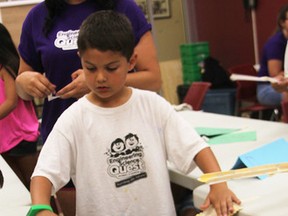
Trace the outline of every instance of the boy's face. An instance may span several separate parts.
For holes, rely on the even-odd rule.
[[[134,54],[129,61],[119,52],[107,51],[103,52],[96,49],[88,49],[80,55],[82,65],[84,72],[85,78],[87,85],[91,91],[96,102],[113,104],[115,100],[115,102],[121,100],[121,97],[125,96],[125,88],[126,78],[128,71],[133,69],[135,65],[136,57]]]

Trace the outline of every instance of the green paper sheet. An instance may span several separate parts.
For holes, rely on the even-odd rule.
[[[220,144],[231,143],[238,142],[251,141],[255,141],[256,139],[256,131],[244,131],[246,132],[242,132],[230,133],[214,137],[208,140],[208,143],[211,144]]]
[[[201,136],[211,137],[225,134],[237,131],[238,130],[240,129],[236,128],[238,129],[233,128],[235,129],[229,128],[219,128],[203,127],[195,127],[196,132]]]

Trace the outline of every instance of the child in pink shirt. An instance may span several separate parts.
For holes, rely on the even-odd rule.
[[[17,96],[15,84],[15,80],[19,65],[19,57],[17,51],[9,33],[5,27],[0,22],[0,103],[0,153],[5,160],[17,175],[27,188],[29,188],[30,181],[30,177],[37,161],[37,144],[39,133],[38,129],[39,125],[32,101],[24,101]]]

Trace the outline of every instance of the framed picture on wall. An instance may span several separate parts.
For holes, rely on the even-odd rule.
[[[169,0],[150,0],[152,9],[153,17],[153,18],[157,19],[162,18],[169,18],[170,16],[170,9]],[[146,0],[135,0],[135,1],[138,5],[145,15],[147,18],[148,16],[148,11],[147,4]]]

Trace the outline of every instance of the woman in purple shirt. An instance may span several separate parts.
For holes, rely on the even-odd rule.
[[[279,13],[277,21],[278,27],[277,32],[271,37],[268,40],[264,46],[262,53],[262,56],[260,64],[260,69],[258,75],[261,76],[268,76],[273,77],[280,80],[284,78],[284,57],[288,36],[288,4],[287,6],[282,7]],[[280,105],[282,100],[287,100],[288,96],[286,92],[282,93],[277,92],[270,83],[258,83],[257,90],[257,97],[259,102],[265,105]]]
[[[100,10],[114,10],[124,14],[128,17],[132,24],[135,36],[135,51],[138,57],[137,63],[134,71],[130,73],[127,79],[127,85],[138,88],[156,91],[159,91],[161,86],[161,76],[156,51],[151,32],[151,26],[147,21],[143,13],[133,0],[46,0],[34,7],[27,16],[23,24],[19,48],[20,58],[21,56],[19,74],[16,80],[18,95],[24,99],[29,100],[33,98],[45,98],[43,110],[41,129],[41,135],[44,142],[52,129],[56,121],[63,111],[79,98],[88,93],[88,89],[85,84],[80,59],[77,54],[77,41],[79,28],[84,19],[94,12]],[[49,94],[52,94],[60,97],[50,101],[46,99]]]

